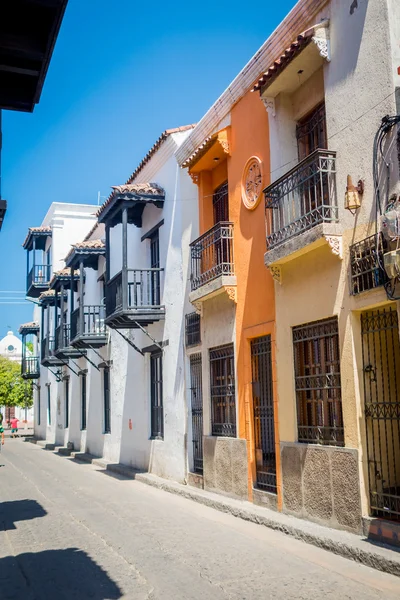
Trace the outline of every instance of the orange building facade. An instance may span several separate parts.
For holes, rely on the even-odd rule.
[[[189,403],[192,420],[188,429],[193,444],[189,446],[189,471],[194,472],[193,480],[204,488],[280,508],[280,484],[278,408],[275,362],[275,321],[274,284],[271,274],[264,266],[265,238],[264,204],[262,191],[269,182],[269,141],[268,114],[258,96],[249,91],[232,108],[227,118],[194,151],[182,164],[198,185],[199,221],[200,236],[191,243],[190,305],[195,307],[200,329],[196,344],[187,343]],[[202,393],[203,445],[195,440],[198,412],[193,416],[193,407]],[[198,385],[201,372],[201,391]]]

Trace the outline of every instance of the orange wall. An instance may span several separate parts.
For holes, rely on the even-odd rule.
[[[200,236],[214,225],[213,214],[213,204],[212,199],[213,191],[228,179],[227,160],[225,160],[216,165],[216,166],[212,171],[206,170],[200,172],[199,177],[199,218]]]
[[[270,164],[268,114],[258,95],[249,92],[236,104],[231,113],[231,155],[228,161],[228,171],[230,214],[230,220],[234,222],[234,255],[237,286],[236,334],[239,417],[239,437],[248,439],[249,473],[249,497],[252,493],[252,482],[255,478],[255,456],[253,436],[252,399],[252,379],[250,353],[250,339],[271,333],[273,345],[275,340],[274,322],[275,316],[274,293],[274,283],[271,275],[264,264],[264,254],[266,250],[265,213],[263,197],[255,210],[250,211],[244,206],[241,196],[241,186],[244,167],[251,156],[257,156],[262,160],[264,176],[263,186],[268,185]],[[278,414],[277,409],[276,381],[274,381],[275,420],[277,425]],[[279,473],[279,440],[276,439],[277,472]],[[273,352],[273,372],[275,372],[275,352]],[[275,427],[276,435],[279,427]]]

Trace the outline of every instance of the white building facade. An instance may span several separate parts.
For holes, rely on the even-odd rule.
[[[55,300],[54,291],[49,289],[50,282],[54,276],[64,265],[64,258],[73,243],[81,240],[93,227],[96,221],[96,207],[92,205],[84,205],[54,202],[50,207],[40,227],[30,227],[23,246],[27,251],[27,297],[34,302],[33,321],[39,325],[35,350],[37,354],[38,364],[34,388],[34,430],[37,437],[52,443],[60,440],[62,428],[61,415],[61,385],[65,364],[54,356],[54,337],[56,328],[54,306]]]

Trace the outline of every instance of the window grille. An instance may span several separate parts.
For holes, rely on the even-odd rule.
[[[104,433],[111,433],[110,403],[110,371],[107,367],[103,371],[103,387],[104,409]]]
[[[37,386],[37,423],[39,427],[41,424],[41,391],[40,386]]]
[[[186,325],[185,329],[186,339],[186,346],[188,347],[196,345],[200,343],[201,341],[200,319],[200,315],[195,312],[186,315]]]
[[[87,419],[87,378],[86,374],[82,374],[81,377],[81,430],[85,430],[86,429]]]
[[[340,362],[338,327],[337,317],[293,327],[295,383],[297,406],[298,428],[298,442],[340,446],[344,446],[344,436],[341,395]]]
[[[385,242],[380,232],[379,234],[370,236],[350,246],[351,294],[355,295],[362,292],[382,286],[387,282],[387,277],[383,265],[383,254],[385,250]]]
[[[236,413],[235,390],[234,349],[233,344],[228,344],[210,350],[210,368],[211,390],[211,405],[212,435],[230,437],[236,437]]]
[[[48,425],[51,426],[51,398],[50,383],[47,387],[47,401],[48,407],[47,405],[48,419]]]
[[[64,383],[65,404],[65,428],[69,428],[69,379],[66,379]]]
[[[158,353],[154,353],[150,355],[150,372],[151,394],[151,438],[156,439],[163,439],[164,433],[163,404],[163,385],[162,362],[162,352]]]
[[[190,355],[190,380],[192,424],[193,461],[193,469],[195,473],[203,474],[203,405],[202,382],[202,355],[199,353]]]
[[[214,224],[221,222],[229,221],[229,205],[228,186],[228,182],[226,181],[216,189],[213,194],[213,206]]]
[[[296,135],[298,147],[298,155],[299,161],[301,161],[314,151],[318,149],[327,149],[326,115],[325,110],[325,104],[322,103],[306,116],[298,122],[296,129]]]

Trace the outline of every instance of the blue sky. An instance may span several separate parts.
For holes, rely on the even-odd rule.
[[[294,0],[269,1],[250,6],[241,2],[204,0],[199,3],[157,1],[140,3],[133,0],[69,0],[68,6],[40,101],[33,114],[4,111],[3,118],[2,196],[8,200],[8,210],[0,237],[0,299],[5,290],[25,290],[26,256],[21,246],[28,227],[40,224],[52,201],[97,203],[97,192],[106,197],[111,186],[125,180],[164,129],[198,121],[293,6]],[[31,319],[33,305],[4,305],[0,300],[0,338],[11,327],[15,333],[20,323]]]

